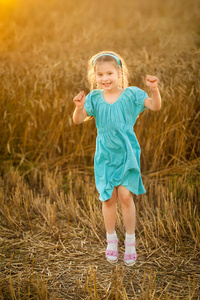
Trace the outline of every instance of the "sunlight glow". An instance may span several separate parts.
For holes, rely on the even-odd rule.
[[[10,0],[0,0],[0,4],[4,3],[2,4],[7,3],[12,3],[16,1]]]
[[[15,5],[17,1],[15,0],[0,0],[0,6],[5,6],[3,7],[9,6],[7,7],[14,6]]]

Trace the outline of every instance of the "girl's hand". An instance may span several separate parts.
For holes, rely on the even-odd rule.
[[[154,76],[148,75],[146,77],[146,82],[147,86],[151,89],[149,90],[154,89],[158,87],[158,78]]]
[[[82,109],[84,108],[85,100],[85,92],[83,91],[81,91],[73,100],[75,104],[78,109]]]

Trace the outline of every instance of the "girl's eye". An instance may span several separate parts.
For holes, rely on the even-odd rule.
[[[111,71],[110,73],[107,74],[112,75]]]

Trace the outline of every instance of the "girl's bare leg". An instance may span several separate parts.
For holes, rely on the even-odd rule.
[[[107,260],[111,263],[113,263],[117,262],[118,258],[118,242],[117,235],[115,231],[116,208],[117,196],[117,191],[116,186],[113,191],[113,193],[110,199],[104,202],[103,203],[102,208],[104,220],[106,231],[107,247],[106,252],[106,256]]]
[[[124,223],[126,229],[125,242],[125,246],[124,263],[129,266],[130,266],[134,265],[137,258],[137,256],[135,246],[135,230],[136,218],[135,205],[133,200],[133,196],[131,192],[123,186],[118,186],[117,189],[118,196],[121,206]]]
[[[123,186],[118,186],[117,189],[118,196],[121,206],[123,219],[124,221],[124,225],[126,229],[127,234],[134,234],[135,232],[136,218],[136,214],[135,205],[133,200],[133,196],[131,192]]]
[[[106,230],[108,234],[110,234],[114,233],[115,229],[116,210],[117,196],[117,189],[118,188],[114,187],[113,193],[110,199],[102,203],[102,209],[104,220]]]

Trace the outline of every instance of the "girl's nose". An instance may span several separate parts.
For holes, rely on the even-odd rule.
[[[103,80],[107,80],[107,75],[103,75]]]

